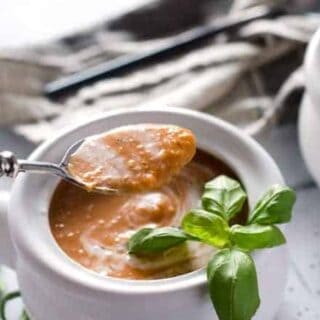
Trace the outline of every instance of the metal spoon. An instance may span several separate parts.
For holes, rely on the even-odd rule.
[[[21,172],[46,173],[52,174],[58,176],[64,180],[84,189],[88,190],[85,184],[77,180],[68,173],[67,167],[70,157],[81,144],[84,140],[83,139],[78,141],[68,148],[60,163],[58,164],[47,162],[34,161],[17,159],[14,153],[10,151],[6,151],[0,152],[0,177],[5,176],[14,178]],[[95,187],[92,191],[106,194],[113,193],[117,192],[117,190],[111,188],[103,187]]]

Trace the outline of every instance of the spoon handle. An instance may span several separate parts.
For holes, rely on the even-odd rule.
[[[64,169],[55,164],[46,162],[33,161],[25,160],[18,160],[16,156],[13,152],[9,151],[0,152],[0,177],[6,175],[4,176],[15,178],[19,172],[28,172],[26,171],[41,173],[49,173],[57,175],[61,177],[65,178],[66,174]]]
[[[79,187],[85,187],[68,174],[63,165],[58,165],[53,163],[27,160],[22,160],[18,159],[14,153],[10,151],[2,151],[0,154],[0,177],[5,176],[13,178],[17,176],[19,172],[24,172],[43,173],[52,174],[61,178]]]

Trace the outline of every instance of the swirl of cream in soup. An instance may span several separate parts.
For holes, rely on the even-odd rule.
[[[212,248],[202,243],[189,241],[185,244],[171,249],[157,255],[140,257],[129,255],[127,251],[127,243],[130,236],[143,227],[179,226],[184,214],[191,208],[198,206],[204,183],[219,174],[233,175],[232,171],[219,160],[198,150],[196,157],[164,186],[156,190],[145,192],[111,195],[105,195],[94,193],[90,193],[64,182],[60,183],[52,199],[50,211],[50,223],[53,234],[60,247],[73,259],[85,267],[103,275],[129,279],[156,279],[170,277],[192,271],[205,266],[211,256]]]

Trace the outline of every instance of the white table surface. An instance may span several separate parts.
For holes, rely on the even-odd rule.
[[[295,125],[290,124],[281,127],[275,128],[269,136],[263,141],[263,145],[272,155],[280,167],[286,179],[287,183],[296,189],[298,197],[293,220],[289,225],[287,232],[288,246],[290,254],[290,267],[288,275],[288,282],[282,306],[276,320],[320,320],[320,247],[319,243],[320,235],[320,191],[315,185],[309,175],[301,157],[297,141],[297,133]],[[28,155],[34,147],[24,139],[16,135],[8,128],[2,128],[0,131],[0,150],[7,149],[16,152],[19,156],[24,157]],[[9,312],[10,320],[18,320],[21,305],[19,303],[12,303],[9,307]],[[12,271],[6,270],[4,271],[8,288],[13,289],[17,287],[15,276]],[[0,190],[6,189],[10,188],[10,181],[5,179],[0,181]]]

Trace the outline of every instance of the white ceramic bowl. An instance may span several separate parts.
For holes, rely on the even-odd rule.
[[[320,28],[314,36],[310,43],[306,54],[304,66],[305,70],[306,89],[302,104],[300,108],[299,117],[299,137],[301,150],[305,161],[310,172],[320,187],[320,129]]]
[[[58,179],[47,175],[21,174],[15,182],[7,215],[12,241],[7,237],[6,215],[2,212],[0,224],[2,239],[0,255],[4,261],[16,269],[20,286],[25,304],[33,320],[121,320],[125,319],[136,320],[152,319],[157,320],[175,320],[179,319],[190,320],[212,320],[217,319],[207,293],[205,269],[164,280],[142,281],[131,281],[119,279],[107,278],[86,270],[68,258],[57,245],[51,234],[48,221],[48,206]],[[283,179],[276,165],[269,155],[254,141],[242,132],[230,125],[209,115],[180,109],[161,108],[123,110],[106,114],[100,118],[66,132],[41,145],[30,157],[34,160],[59,161],[68,146],[80,138],[105,131],[111,128],[127,124],[142,123],[168,123],[177,124],[192,129],[197,137],[199,147],[218,156],[235,169],[247,189],[251,205],[266,188],[275,183],[283,183]],[[279,306],[284,288],[287,269],[287,258],[285,246],[274,249],[261,251],[254,256],[257,266],[262,303],[255,319],[265,320],[273,318]]]

